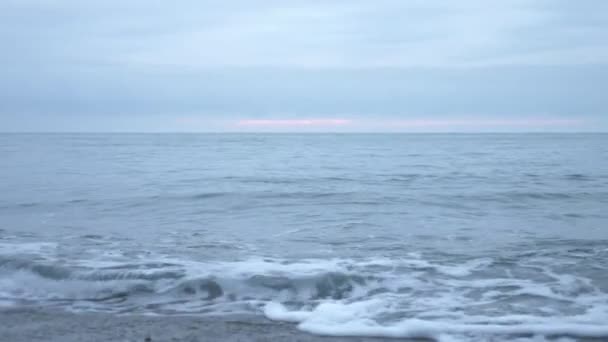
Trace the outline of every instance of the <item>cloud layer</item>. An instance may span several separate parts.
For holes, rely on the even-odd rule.
[[[608,87],[608,15],[608,2],[600,0],[571,1],[561,0],[507,0],[491,2],[479,0],[443,1],[358,0],[304,1],[187,0],[174,2],[146,1],[7,0],[0,3],[0,122],[2,130],[88,130],[94,127],[105,130],[161,130],[170,123],[180,126],[178,118],[194,118],[209,130],[223,130],[227,122],[262,120],[303,122],[317,119],[370,121],[414,120],[465,122],[469,120],[537,122],[580,122],[573,129],[592,130],[608,128],[605,118],[608,101],[603,94]],[[519,130],[527,125],[510,125]]]

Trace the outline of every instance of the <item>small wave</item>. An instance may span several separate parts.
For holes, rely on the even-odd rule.
[[[171,279],[180,279],[185,277],[185,271],[167,271],[159,270],[151,272],[133,271],[113,272],[103,271],[94,271],[75,275],[67,278],[75,279],[95,281],[129,280],[144,280],[153,281]]]
[[[39,206],[41,205],[41,203],[35,202],[23,202],[25,203],[21,203],[17,204],[18,207],[29,208]]]
[[[178,266],[177,264],[165,263],[160,262],[156,263],[123,264],[94,269],[64,266],[39,260],[13,256],[5,257],[0,256],[0,272],[7,273],[21,271],[27,271],[46,279],[58,280],[73,279],[95,281],[128,280],[149,280],[172,279],[179,279],[185,277],[186,273],[183,269],[174,269]]]
[[[179,283],[179,284],[167,292],[177,293],[179,295],[186,295],[190,296],[203,294],[203,298],[207,300],[212,300],[222,296],[224,294],[224,290],[222,288],[217,282],[212,279],[203,278],[205,279],[194,279]]]
[[[181,297],[186,296],[192,296],[204,300],[214,300],[219,299],[227,301],[258,300],[271,300],[276,297],[288,301],[293,301],[302,303],[310,301],[332,299],[337,300],[347,298],[353,294],[357,287],[363,287],[366,283],[365,277],[349,275],[341,273],[331,272],[312,276],[288,277],[288,276],[265,274],[257,274],[247,278],[232,278],[213,276],[183,280],[164,290],[158,290],[163,294],[169,294]]]
[[[35,202],[22,202],[20,203],[2,204],[0,205],[0,209],[5,209],[22,208],[29,209],[41,206],[42,204],[43,203]]]
[[[56,243],[38,242],[24,242],[20,243],[0,243],[0,260],[10,260],[11,255],[22,254],[29,254],[31,253],[36,254],[40,253],[44,251],[52,251],[56,249],[57,245]],[[29,236],[29,234],[24,234],[21,236]]]
[[[94,283],[102,289],[101,293],[94,298],[107,296],[107,289],[118,284],[148,284],[157,295],[190,295],[209,300],[221,297],[230,300],[249,298],[269,299],[278,296],[302,301],[328,298],[339,299],[347,297],[356,287],[364,285],[366,281],[364,276],[337,271],[325,271],[319,268],[324,265],[292,265],[257,260],[230,265],[220,264],[201,265],[206,271],[193,269],[187,270],[185,266],[167,262],[149,262],[138,264],[120,264],[97,268],[66,266],[45,262],[14,257],[0,258],[0,273],[7,282],[5,288],[0,287],[0,292],[12,292],[23,298],[32,295],[31,299],[35,299],[35,295],[27,292],[28,288],[42,290],[52,282],[75,285],[66,287],[66,293],[57,292],[51,296],[69,299],[80,285],[90,298],[90,289],[85,284]],[[208,273],[200,278],[188,273]],[[255,272],[245,269],[249,264]],[[28,279],[28,285],[24,284],[24,279]],[[75,294],[74,299],[83,297]],[[128,291],[123,291],[125,296],[129,295]],[[50,288],[61,289],[54,285]],[[301,272],[296,272],[299,267]]]
[[[593,180],[593,178],[587,175],[583,174],[569,174],[564,176],[564,179],[572,181],[589,181]]]
[[[56,265],[50,265],[37,263],[33,261],[22,259],[8,257],[10,258],[0,258],[0,270],[8,271],[6,270],[14,271],[27,270],[41,277],[56,280],[66,279],[70,277],[72,271],[67,268]]]
[[[513,205],[521,205],[527,201],[557,201],[580,200],[593,200],[603,202],[608,201],[608,193],[601,191],[581,191],[553,192],[541,191],[537,192],[533,191],[508,191],[506,192],[493,192],[465,194],[446,196],[442,194],[435,196],[436,200],[426,202],[433,205],[454,206],[459,206],[466,208],[462,203],[469,203],[488,202],[501,203]],[[420,202],[424,204],[425,200]]]
[[[230,193],[214,192],[211,192],[207,193],[202,193],[196,194],[189,196],[189,198],[195,200],[199,200],[215,198],[222,197],[230,195]]]

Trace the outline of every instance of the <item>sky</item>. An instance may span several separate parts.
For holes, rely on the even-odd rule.
[[[608,1],[602,0],[280,0],[186,0],[166,1],[144,0],[1,0],[0,5],[0,131],[99,132],[285,132],[431,132],[608,131]]]

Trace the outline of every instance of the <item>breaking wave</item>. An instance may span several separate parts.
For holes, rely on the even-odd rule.
[[[314,259],[291,262],[286,260],[258,258],[231,262],[200,262],[166,259],[124,263],[116,262],[91,262],[71,263],[11,255],[0,255],[0,302],[6,303],[60,306],[72,310],[130,313],[189,314],[261,313],[271,320],[294,322],[303,331],[324,335],[423,338],[439,341],[466,341],[489,340],[488,336],[504,336],[509,339],[526,338],[531,336],[608,338],[608,296],[593,278],[573,273],[555,272],[545,260],[546,255],[539,253],[514,262],[509,259],[473,258],[456,262],[426,260],[422,255],[412,254],[407,258],[344,259],[322,260]]]

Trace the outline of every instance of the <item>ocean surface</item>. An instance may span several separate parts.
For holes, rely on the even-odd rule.
[[[608,341],[608,134],[98,134],[4,134],[0,136],[0,306],[151,315],[261,315],[273,320],[295,322],[302,331],[322,335],[418,337],[439,341],[575,340],[589,336]]]

